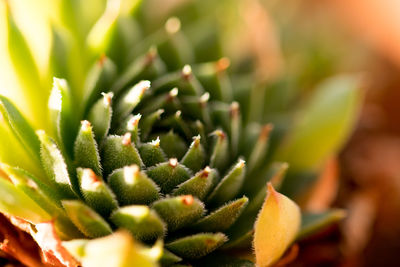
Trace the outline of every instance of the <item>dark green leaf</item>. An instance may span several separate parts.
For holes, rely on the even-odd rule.
[[[160,260],[161,265],[164,266],[171,266],[172,264],[180,262],[183,259],[174,254],[164,248],[163,250],[163,254]]]
[[[194,172],[198,171],[203,167],[205,162],[206,156],[204,149],[200,142],[200,136],[197,136],[193,138],[194,140],[188,150],[184,156],[181,161],[181,163],[190,169]]]
[[[147,175],[157,183],[161,187],[161,192],[166,193],[171,192],[176,186],[189,179],[191,175],[190,171],[185,167],[179,163],[178,163],[176,158],[171,158],[168,162],[160,163],[153,167],[147,170]]]
[[[152,142],[142,144],[139,148],[139,151],[144,163],[147,167],[150,167],[155,165],[159,163],[167,161],[167,158],[160,146],[160,140],[158,137],[156,140],[150,141]]]
[[[227,135],[222,131],[221,130],[217,130],[212,133],[216,138],[216,140],[212,149],[212,152],[210,162],[210,167],[215,168],[221,171],[225,170],[229,161],[229,144]]]
[[[82,121],[80,129],[74,145],[74,158],[76,166],[77,167],[85,168],[89,168],[93,170],[99,177],[102,173],[102,169],[100,163],[100,157],[98,151],[97,144],[94,138],[92,127],[89,121]]]
[[[84,87],[84,98],[83,102],[85,103],[85,115],[92,106],[100,97],[101,93],[105,90],[109,90],[112,82],[116,76],[116,67],[114,63],[108,58],[104,56],[100,56],[102,57],[96,62],[94,64],[87,76]]]
[[[179,159],[182,158],[187,150],[187,147],[186,143],[180,136],[176,134],[171,130],[166,134],[161,134],[159,135],[160,139],[160,143],[161,147],[168,157],[175,157]]]
[[[225,231],[234,223],[248,203],[248,197],[243,197],[237,200],[229,202],[210,214],[201,219],[193,225],[193,228],[200,231],[210,232]]]
[[[302,223],[300,231],[298,234],[297,239],[300,240],[305,238],[317,232],[322,229],[340,221],[346,216],[346,212],[343,210],[336,209],[338,210],[332,210],[320,213],[306,213],[302,214]]]
[[[239,193],[243,183],[245,175],[245,162],[240,159],[237,164],[235,164],[231,170],[220,182],[208,198],[208,202],[209,202],[213,205],[220,205],[233,198]]]
[[[169,198],[165,198],[157,201],[152,204],[152,207],[168,225],[168,231],[172,232],[186,226],[189,226],[203,216],[204,212],[205,212],[204,205],[201,201],[196,198],[194,198],[190,195],[184,195],[186,196],[181,196]]]
[[[88,117],[93,126],[93,130],[95,138],[98,144],[100,144],[102,140],[106,137],[109,131],[111,125],[112,113],[111,100],[112,102],[113,94],[111,93],[103,93],[103,98],[98,100],[93,106],[90,110]]]
[[[106,176],[110,174],[113,170],[129,165],[135,164],[139,166],[143,166],[141,158],[135,146],[131,141],[131,135],[132,134],[128,133],[123,136],[108,136],[104,141],[102,148],[102,165],[104,169],[104,175]]]
[[[216,184],[218,177],[217,171],[208,167],[203,170],[198,172],[193,177],[179,185],[177,187],[173,192],[173,195],[192,195],[202,200],[203,200],[214,185]]]
[[[210,253],[215,250],[222,245],[228,240],[226,236],[222,233],[203,233],[190,236],[181,238],[165,245],[167,249],[176,254],[182,257],[190,259],[195,259],[200,258]]]

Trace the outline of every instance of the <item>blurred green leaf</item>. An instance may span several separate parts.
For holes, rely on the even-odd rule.
[[[337,210],[332,210],[324,212],[318,213],[302,213],[302,222],[300,230],[297,236],[297,239],[303,239],[315,233],[319,230],[341,220],[346,216],[346,212],[344,210],[336,209]]]
[[[38,67],[33,57],[29,46],[13,18],[10,11],[6,8],[7,27],[8,39],[7,37],[8,54],[15,72],[17,76],[23,92],[29,100],[28,102],[30,111],[33,116],[30,116],[35,119],[34,123],[43,128],[47,125],[46,117],[46,109],[42,108],[47,100],[47,93],[42,86],[41,78]],[[9,90],[15,90],[14,88]]]
[[[105,10],[101,17],[97,21],[91,29],[88,35],[86,40],[87,44],[90,49],[95,55],[99,55],[106,52],[112,39],[115,32],[118,19],[118,16],[124,15],[128,15],[133,12],[141,1],[139,0],[108,0]]]
[[[38,176],[42,175],[43,171],[41,170],[41,166],[36,163],[32,158],[28,152],[21,146],[21,144],[12,131],[5,122],[3,122],[0,115],[0,148],[1,146],[0,153],[0,161],[8,164],[14,166],[20,166],[34,174]],[[12,153],[9,152],[12,151]]]
[[[0,113],[2,114],[5,121],[23,147],[24,147],[37,162],[38,164],[40,161],[40,143],[38,138],[35,132],[31,126],[23,116],[13,104],[5,97],[0,95]]]
[[[285,161],[289,163],[291,171],[315,170],[330,156],[338,151],[347,139],[353,128],[359,112],[362,98],[362,92],[360,89],[360,79],[356,76],[346,76],[344,75],[331,78],[318,87],[307,105],[301,110],[297,121],[289,134],[275,156],[277,160]]]
[[[44,211],[39,205],[26,195],[19,189],[16,188],[13,184],[2,177],[0,177],[0,211],[3,213],[19,217],[33,223],[38,223],[50,220],[51,216]]]

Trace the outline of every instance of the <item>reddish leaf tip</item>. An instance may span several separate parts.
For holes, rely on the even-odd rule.
[[[183,195],[185,196],[181,196],[181,200],[184,205],[192,205],[192,204],[194,201],[194,199],[192,195]]]
[[[178,162],[179,161],[175,158],[171,158],[170,160],[169,158],[169,165],[173,168],[175,168],[177,166]]]
[[[123,136],[122,140],[122,144],[125,146],[127,146],[131,145],[131,137],[132,137],[131,133],[127,133]]]

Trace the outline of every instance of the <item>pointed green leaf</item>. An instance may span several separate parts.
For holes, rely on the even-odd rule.
[[[205,211],[203,203],[199,200],[190,195],[181,196],[169,198],[165,198],[157,201],[152,204],[152,207],[158,214],[168,226],[168,231],[172,232],[186,226],[189,226],[203,216]]]
[[[63,79],[53,78],[53,88],[52,88],[48,104],[50,112],[51,121],[54,128],[53,130],[57,135],[57,140],[60,145],[62,150],[66,152],[68,156],[72,157],[73,153],[73,146],[75,139],[76,130],[78,129],[79,122],[77,119],[76,115],[80,108],[76,103],[72,103],[72,98],[71,91],[66,80]]]
[[[107,180],[110,187],[113,191],[117,197],[118,201],[122,206],[126,205],[137,204],[149,204],[158,199],[159,199],[159,188],[145,173],[140,171],[139,167],[136,165],[132,165],[130,166],[126,166],[111,173]]]
[[[133,61],[119,77],[112,87],[112,91],[118,94],[125,88],[133,85],[137,82],[144,79],[151,79],[156,77],[165,71],[165,66],[161,62],[157,50],[153,47],[151,47],[146,55],[139,57]]]
[[[119,118],[124,118],[129,115],[140,102],[142,98],[144,93],[150,88],[150,81],[146,80],[142,81],[141,81],[135,85],[124,94],[116,104],[114,108],[114,119]]]
[[[185,141],[178,135],[176,134],[171,130],[166,134],[160,134],[160,143],[161,147],[168,157],[175,157],[179,159],[182,158],[187,150],[187,146]]]
[[[193,138],[194,140],[188,150],[184,156],[181,161],[181,163],[190,169],[194,172],[198,171],[203,167],[205,162],[206,156],[204,149],[200,142],[200,136],[197,136]]]
[[[211,129],[212,124],[210,114],[210,110],[208,102],[209,102],[210,98],[210,94],[207,92],[200,96],[201,97],[195,96],[183,96],[182,99],[182,103],[185,111],[185,115],[191,116],[192,117],[201,119],[207,126],[207,127]]]
[[[227,235],[229,236],[229,240],[221,249],[227,250],[236,249],[246,249],[252,245],[252,243],[254,235],[254,230],[252,229],[245,232],[237,232],[233,235]]]
[[[14,166],[19,166],[38,176],[44,176],[44,172],[41,165],[37,163],[34,159],[28,152],[21,144],[17,138],[8,125],[4,122],[3,117],[0,112],[0,136],[3,138],[0,138],[0,161]],[[9,153],[11,151],[14,153]]]
[[[69,79],[70,77],[69,63],[70,61],[68,55],[70,51],[71,45],[69,41],[69,33],[53,25],[51,25],[52,38],[51,49],[49,57],[49,66],[52,72],[51,75],[58,77],[63,77]]]
[[[344,210],[336,209],[337,210],[332,210],[320,213],[306,213],[302,214],[302,222],[300,230],[296,239],[300,240],[305,238],[313,233],[316,233],[317,231],[342,220],[342,219],[346,217],[346,213]]]
[[[194,132],[198,133],[198,134],[201,138],[201,142],[205,149],[209,148],[208,147],[208,142],[204,124],[199,120],[196,120],[192,125]]]
[[[177,187],[173,192],[173,195],[177,196],[180,195],[192,195],[202,200],[203,200],[211,189],[216,183],[218,176],[216,170],[207,167],[203,170],[198,172],[193,177],[179,185]]]
[[[133,205],[121,208],[117,210],[111,215],[110,220],[117,226],[129,230],[137,240],[144,241],[153,241],[159,238],[163,238],[166,231],[166,227],[164,223],[154,211],[149,209],[150,208],[146,206]]]
[[[112,229],[104,219],[98,214],[90,208],[78,200],[63,200],[62,204],[69,217],[82,233],[88,237],[93,238],[104,236],[112,233]]]
[[[172,158],[167,162],[162,163],[155,165],[157,166],[152,167],[147,170],[147,175],[159,185],[162,193],[168,193],[176,187],[176,186],[189,179],[191,175],[190,171],[185,167],[179,163],[178,163],[176,158]]]
[[[53,201],[41,188],[45,188],[44,184],[39,184],[28,176],[23,174],[22,172],[18,173],[17,174],[15,170],[9,177],[14,185],[28,196],[40,206],[45,211],[53,216],[61,215],[63,212],[61,208],[57,202]],[[1,168],[5,171],[4,167]],[[7,172],[10,173],[10,171]]]
[[[85,120],[81,122],[81,127],[74,145],[74,154],[75,166],[83,168],[89,168],[93,170],[95,174],[100,176],[102,173],[102,169],[100,163],[100,157],[98,151],[97,144],[95,140],[90,122]]]
[[[215,250],[225,243],[229,239],[222,233],[202,233],[194,235],[178,239],[172,242],[165,245],[167,249],[176,254],[182,257],[190,259],[195,259],[203,257],[208,254]]]
[[[141,158],[135,146],[131,141],[131,135],[132,134],[128,133],[123,136],[108,136],[104,141],[102,148],[102,165],[104,169],[104,175],[106,176],[110,174],[113,170],[129,165],[135,164],[139,166],[143,166]]]
[[[146,141],[150,133],[155,122],[159,120],[164,111],[163,109],[159,109],[146,116],[139,122],[139,126],[141,133],[140,132],[142,141]]]
[[[181,110],[177,110],[174,114],[167,117],[160,122],[160,127],[170,128],[174,129],[183,136],[189,139],[190,138],[192,137],[192,133],[186,122],[182,119],[182,112]]]
[[[117,132],[118,134],[131,133],[132,139],[133,142],[138,146],[140,142],[140,136],[142,132],[142,129],[139,129],[139,123],[142,116],[141,114],[138,114],[134,115],[129,115],[127,119],[123,122],[121,127],[120,128]]]
[[[213,232],[224,231],[228,229],[237,219],[243,210],[246,206],[248,202],[248,197],[243,197],[237,200],[229,202],[210,214],[201,219],[193,225],[193,228],[200,231],[209,232]]]
[[[242,186],[245,176],[245,162],[240,159],[236,165],[234,165],[230,172],[223,178],[214,190],[209,196],[208,201],[213,205],[220,205],[233,198],[238,194]]]
[[[239,107],[239,103],[235,101],[234,103],[233,101],[230,107],[230,128],[231,146],[231,150],[234,156],[236,156],[238,152],[240,138],[242,130],[242,120],[240,111]]]
[[[58,190],[59,194],[61,194],[62,198],[72,198],[77,197],[73,189],[75,186],[76,181],[70,179],[66,163],[62,154],[58,148],[56,143],[43,131],[37,131],[38,136],[41,143],[41,158],[43,167],[51,183],[55,184]]]
[[[167,161],[167,158],[160,146],[160,140],[158,137],[157,139],[147,143],[142,144],[139,148],[139,151],[144,163],[147,167],[150,167],[155,165],[159,163]]]
[[[210,162],[210,167],[215,168],[221,171],[224,171],[227,167],[228,162],[229,164],[229,144],[227,135],[222,131],[221,130],[217,130],[212,133],[216,138],[216,140],[212,149],[212,152]]]
[[[38,161],[40,160],[40,144],[39,140],[32,127],[14,105],[5,97],[0,95],[0,111],[5,121],[23,147],[29,152],[32,157]]]
[[[163,254],[160,260],[161,265],[164,266],[169,266],[179,262],[183,259],[174,254],[164,248],[163,250]]]
[[[262,166],[265,161],[267,155],[268,149],[270,132],[271,132],[273,128],[272,124],[265,124],[267,125],[263,126],[261,130],[258,138],[254,146],[249,158],[248,163],[248,171],[249,173],[258,168]]]
[[[103,93],[103,98],[98,100],[93,106],[90,110],[88,116],[89,121],[92,123],[93,127],[94,136],[98,144],[100,144],[102,140],[106,137],[109,131],[111,125],[112,113],[112,109],[111,104],[113,96],[113,93]]]
[[[206,92],[203,87],[199,82],[192,72],[190,65],[186,65],[179,71],[173,72],[162,76],[157,79],[153,82],[153,91],[158,93],[161,92],[165,92],[173,88],[179,88],[179,92],[183,95],[196,96],[200,96]]]
[[[28,221],[32,223],[38,223],[50,220],[51,216],[47,213],[35,202],[25,194],[21,190],[16,188],[13,184],[2,177],[0,177],[0,211],[3,213],[8,214],[19,217]]]
[[[230,80],[228,76],[227,70],[231,64],[229,58],[224,57],[214,62],[210,62],[198,64],[195,70],[196,75],[204,86],[208,90],[211,95],[212,99],[228,102],[232,101],[232,85]]]
[[[118,207],[115,195],[113,193],[102,179],[102,178],[97,176],[91,169],[83,169],[79,168],[77,171],[78,178],[82,195],[88,205],[104,217],[108,217],[112,211]]]
[[[169,113],[173,113],[173,112],[182,108],[181,102],[180,101],[178,97],[179,91],[177,87],[172,88],[169,92],[158,95],[153,95],[155,96],[145,98],[143,102],[140,107],[140,111],[144,114],[148,114],[161,109],[161,110],[165,110]]]
[[[13,167],[2,163],[0,163],[0,170],[4,171],[14,184],[16,184],[19,182],[28,185],[32,182],[32,186],[35,187],[43,193],[46,197],[50,199],[49,201],[52,202],[52,205],[57,205],[61,207],[60,199],[59,196],[52,186],[44,182],[33,175],[24,170],[17,167]]]
[[[109,89],[112,83],[116,76],[116,67],[114,63],[108,58],[102,55],[99,60],[93,64],[94,65],[89,72],[86,79],[84,87],[84,92],[83,101],[85,104],[85,115],[92,106],[100,97],[101,92]]]

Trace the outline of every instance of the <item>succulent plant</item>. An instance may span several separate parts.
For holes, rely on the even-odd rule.
[[[34,96],[33,118],[27,119],[8,98],[0,95],[0,107],[4,137],[1,143],[0,211],[8,216],[12,222],[30,233],[45,254],[45,263],[69,266],[142,266],[184,264],[200,265],[225,264],[232,266],[253,266],[252,261],[237,259],[230,251],[240,249],[250,252],[254,245],[257,265],[268,266],[276,262],[296,238],[340,217],[336,212],[305,218],[300,231],[300,209],[292,200],[275,191],[282,183],[288,164],[282,161],[287,160],[295,167],[286,186],[291,193],[297,186],[296,175],[314,174],[321,161],[339,146],[349,132],[358,107],[358,91],[348,87],[356,87],[356,78],[344,76],[332,79],[320,87],[307,108],[301,111],[300,122],[291,127],[293,131],[282,138],[283,131],[278,131],[271,145],[270,135],[274,127],[260,119],[268,108],[264,107],[261,85],[252,83],[252,77],[228,70],[230,61],[225,58],[203,63],[204,53],[219,40],[214,40],[205,47],[192,45],[190,39],[180,30],[181,22],[176,16],[168,19],[164,27],[152,34],[140,38],[140,29],[146,26],[141,19],[137,1],[110,1],[102,15],[83,16],[78,2],[62,0],[58,22],[52,25],[53,43],[50,59],[51,71],[41,77],[26,43],[11,15],[7,15],[8,21],[9,43],[17,48],[10,52],[17,73],[24,82],[26,97]],[[53,75],[63,78],[54,78],[46,109],[41,103],[47,98],[45,94],[37,96],[39,88],[47,88],[48,78]],[[44,129],[39,131],[30,121]],[[320,133],[330,137],[318,139]],[[301,150],[311,147],[314,152]]]

